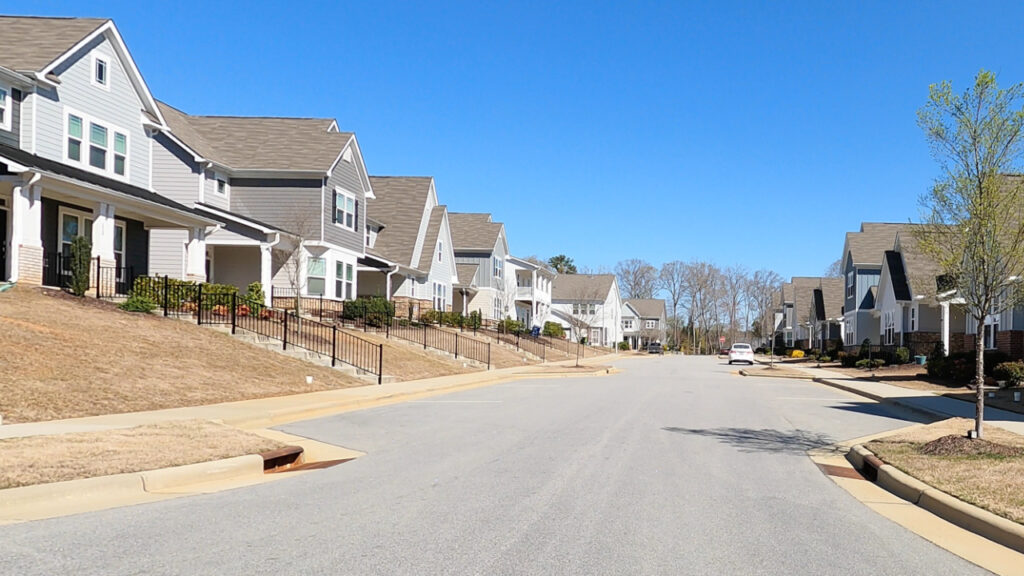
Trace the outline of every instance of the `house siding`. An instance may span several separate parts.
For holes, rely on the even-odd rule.
[[[33,102],[36,98],[35,93],[31,91],[23,93],[21,104],[19,104],[20,131],[21,149],[34,153],[33,144]]]
[[[8,90],[9,111],[11,127],[10,131],[0,129],[0,143],[16,147],[20,147],[21,117],[21,112],[23,93],[19,90],[15,88]]]
[[[360,254],[364,254],[366,202],[360,175],[353,155],[353,162],[339,161],[333,172],[323,187],[322,212],[324,235],[324,241]],[[355,231],[333,222],[332,214],[333,204],[333,195],[335,188],[352,195],[358,203],[358,217],[356,222]]]
[[[188,230],[155,229],[150,231],[149,248],[150,274],[161,276],[165,275],[174,278],[182,278],[184,274],[184,265],[186,254],[186,245],[188,241]]]
[[[64,140],[65,136],[64,117],[65,107],[70,107],[99,121],[126,131],[129,138],[128,149],[128,176],[131,184],[145,188],[149,188],[149,138],[142,126],[142,102],[128,78],[128,73],[108,40],[101,36],[82,48],[54,71],[62,82],[56,89],[40,89],[37,93],[36,154],[64,163]],[[104,55],[108,63],[108,91],[91,83],[93,52]],[[113,145],[111,132],[108,156],[112,156]],[[87,160],[87,145],[83,144],[83,160]],[[84,126],[84,140],[88,142],[88,126]],[[105,175],[117,178],[109,173]]]
[[[190,205],[198,200],[199,167],[189,154],[163,134],[158,134],[155,139],[153,147],[153,187],[155,191],[164,196],[185,205]]]
[[[319,239],[319,223],[316,216],[321,210],[320,197],[322,186],[320,180],[254,179],[233,179],[231,183],[230,211],[280,228],[299,235],[305,239]]]
[[[436,256],[437,248],[436,244],[430,247],[423,246],[423,250],[431,250],[431,265],[428,277],[428,288],[431,292],[430,296],[433,300],[433,283],[443,284],[446,288],[446,305],[452,305],[452,280],[454,265],[451,259],[452,252],[450,251],[451,241],[448,227],[444,221],[438,235],[438,241],[442,243],[444,248],[441,261],[439,262]]]
[[[204,190],[202,202],[224,210],[230,210],[231,203],[230,199],[233,189],[233,182],[225,175],[220,176],[228,183],[228,194],[221,194],[216,192],[217,184],[216,173],[211,170],[205,170],[203,177],[203,182]]]

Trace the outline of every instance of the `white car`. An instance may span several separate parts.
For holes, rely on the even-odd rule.
[[[728,362],[730,365],[736,362],[746,362],[753,366],[754,360],[754,354],[750,345],[745,343],[737,343],[732,345],[728,352]]]

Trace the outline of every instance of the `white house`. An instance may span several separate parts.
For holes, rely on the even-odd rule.
[[[566,330],[569,338],[575,340],[585,337],[588,344],[613,347],[623,339],[622,324],[622,303],[615,275],[611,274],[560,274],[554,278],[552,293],[552,318],[560,323]]]
[[[510,256],[506,261],[506,291],[514,294],[515,319],[522,323],[528,329],[536,327],[543,328],[545,322],[550,320],[553,281],[558,274],[542,263]]]

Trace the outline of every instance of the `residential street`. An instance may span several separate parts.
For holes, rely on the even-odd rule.
[[[621,373],[605,377],[522,380],[289,425],[284,431],[367,452],[366,456],[339,466],[249,488],[56,519],[0,527],[0,574],[87,574],[725,574],[984,574],[981,570],[874,513],[832,482],[804,454],[809,449],[909,424],[876,404],[808,381],[736,376],[737,368],[715,358],[668,356],[619,360]]]

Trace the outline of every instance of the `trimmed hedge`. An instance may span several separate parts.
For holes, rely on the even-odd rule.
[[[930,377],[961,383],[971,382],[974,378],[976,355],[975,351],[954,353],[944,357],[934,357],[928,359],[926,367],[927,372]],[[984,352],[984,374],[990,377],[997,366],[1008,361],[1008,357],[1005,353],[995,350]]]

